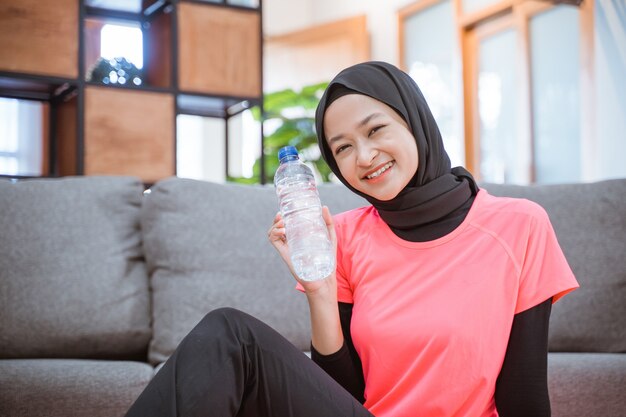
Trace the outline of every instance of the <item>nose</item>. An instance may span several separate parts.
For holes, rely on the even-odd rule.
[[[369,167],[372,163],[376,156],[377,156],[378,152],[374,147],[368,144],[363,144],[357,148],[357,164],[362,167]]]

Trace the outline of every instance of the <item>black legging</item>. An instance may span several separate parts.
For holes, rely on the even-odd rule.
[[[172,417],[248,416],[313,417],[373,416],[361,404],[304,354],[274,330],[252,316],[231,308],[222,308],[207,314],[200,322],[182,341],[176,350],[130,408],[125,417],[167,416]]]

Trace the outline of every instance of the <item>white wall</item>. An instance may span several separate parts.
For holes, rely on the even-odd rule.
[[[274,36],[309,27],[313,24],[311,18],[312,0],[263,0],[263,31],[265,36]]]
[[[415,0],[264,0],[263,5],[264,20],[263,20],[265,35],[269,36],[281,34],[315,25],[326,23],[345,18],[366,14],[371,45],[371,56],[373,60],[383,60],[398,65],[397,18],[397,10]]]
[[[373,60],[380,60],[399,65],[398,50],[398,32],[397,11],[404,6],[416,0],[316,0],[311,14],[313,22],[317,24],[361,14],[366,14],[371,45],[371,56]]]

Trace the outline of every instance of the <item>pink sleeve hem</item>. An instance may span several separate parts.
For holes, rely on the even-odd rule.
[[[563,297],[573,291],[579,288],[579,286],[577,285],[573,287],[560,292],[552,296],[552,304],[554,304],[558,301]]]
[[[518,314],[531,308],[552,297],[552,304],[556,303],[556,302],[569,293],[579,288],[579,286],[576,282],[575,284],[571,286],[564,289],[554,289],[546,291],[528,300],[521,304],[518,304],[514,313],[514,314]]]

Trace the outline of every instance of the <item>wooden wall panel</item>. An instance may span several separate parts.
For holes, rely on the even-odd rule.
[[[252,11],[228,9],[223,7],[181,2],[178,7],[179,88],[186,91],[235,96],[259,96],[261,92],[260,65],[260,15]]]
[[[0,1],[0,70],[38,74],[71,78],[78,78],[78,21],[79,13],[77,0],[60,0],[50,1],[30,0],[8,1]]]
[[[85,93],[85,175],[128,175],[137,176],[147,183],[153,183],[158,180],[175,174],[175,136],[174,127],[175,119],[174,98],[172,94],[89,86]]]
[[[77,98],[75,97],[70,100],[59,104],[56,106],[56,135],[57,147],[56,152],[57,170],[58,174],[62,176],[77,175],[77,109]]]
[[[144,40],[145,53],[145,62],[144,67],[148,84],[160,87],[170,87],[171,83],[171,65],[172,67],[171,56],[171,15],[159,13],[151,22],[151,25]]]

